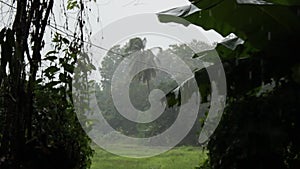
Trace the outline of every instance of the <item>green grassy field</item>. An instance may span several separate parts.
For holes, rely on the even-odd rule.
[[[92,166],[91,169],[193,169],[207,159],[206,151],[202,151],[202,149],[197,147],[189,147],[185,146],[181,147],[174,148],[167,152],[157,156],[149,158],[136,159],[132,158],[127,158],[114,155],[103,150],[99,148],[94,148],[95,152],[92,162]]]

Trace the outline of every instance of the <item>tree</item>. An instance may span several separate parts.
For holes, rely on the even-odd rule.
[[[51,12],[54,4],[54,0],[18,0],[10,5],[0,0],[0,2],[16,10],[12,27],[5,27],[1,29],[0,36],[1,55],[0,86],[1,95],[0,128],[1,132],[0,137],[0,167],[9,169],[28,168],[85,168],[89,167],[92,151],[89,146],[90,141],[81,128],[77,120],[71,101],[72,77],[74,66],[79,56],[79,52],[83,47],[83,18],[84,6],[83,2],[68,1],[68,9],[79,8],[79,16],[78,21],[80,30],[79,37],[74,36],[69,39],[57,33],[53,39],[55,49],[42,56],[41,51],[45,45],[44,38],[46,27],[48,26]],[[42,65],[47,62],[51,65],[43,69]],[[59,74],[59,80],[54,76]],[[60,53],[64,53],[62,58]]]
[[[125,118],[116,110],[113,98],[111,93],[112,81],[113,76],[117,68],[121,63],[133,58],[128,64],[128,71],[133,72],[132,69],[138,69],[146,64],[153,65],[154,61],[147,58],[134,58],[135,57],[145,57],[144,53],[150,52],[155,49],[149,49],[142,51],[142,40],[140,37],[131,39],[123,46],[117,45],[111,48],[103,58],[100,68],[99,68],[102,79],[99,85],[96,93],[99,107],[103,115],[111,126],[123,134],[135,137],[146,137],[146,138],[160,134],[170,127],[176,119],[179,111],[180,105],[173,97],[166,101],[168,105],[161,116],[153,122],[145,123],[135,123]],[[137,110],[145,111],[150,108],[149,100],[148,99],[150,91],[154,89],[159,89],[167,93],[172,89],[177,87],[182,84],[177,84],[170,74],[160,71],[158,67],[157,69],[147,69],[136,74],[130,84],[129,91],[130,101]],[[194,53],[191,48],[184,44],[172,45],[167,49],[159,51],[156,56],[156,60],[160,60],[167,55],[174,57],[179,57],[186,62],[187,65],[193,65],[193,61],[190,59],[193,57]],[[194,145],[198,144],[198,137],[197,133],[200,127],[200,123],[198,121],[189,134],[179,145]],[[205,43],[194,40],[192,41],[190,46],[201,47],[206,50],[213,47]],[[201,88],[205,91],[210,89],[207,84],[201,83]],[[124,85],[121,80],[117,86],[122,91]],[[203,83],[206,76],[202,72],[201,77]],[[199,114],[199,118],[203,116],[205,108]],[[171,66],[175,66],[179,65],[174,62]],[[156,76],[147,76],[150,74]],[[166,102],[163,99],[162,102]]]
[[[276,168],[280,169],[285,168],[299,168],[299,138],[298,134],[300,121],[299,114],[299,77],[299,61],[298,54],[296,49],[298,44],[300,26],[299,13],[299,2],[292,0],[266,0],[265,2],[251,1],[221,0],[210,1],[200,0],[192,3],[203,10],[189,15],[181,15],[194,24],[201,26],[206,29],[214,29],[225,37],[232,32],[245,41],[244,44],[235,43],[238,41],[232,41],[228,43],[235,47],[231,50],[220,44],[216,48],[221,58],[224,65],[227,77],[228,89],[227,106],[220,124],[214,135],[209,142],[208,147],[210,151],[210,164],[212,169],[233,168]],[[168,17],[164,16],[164,22],[168,22]],[[189,11],[190,8],[183,8]]]
[[[148,137],[158,132],[163,127],[161,123],[153,122],[145,124],[139,124],[132,122],[125,118],[116,110],[111,94],[111,84],[113,75],[115,71],[122,61],[130,57],[136,57],[132,62],[127,65],[133,73],[135,71],[132,69],[138,69],[145,64],[149,63],[150,64],[154,62],[153,58],[154,54],[148,49],[144,50],[145,46],[140,38],[133,38],[124,46],[119,46],[119,45],[112,47],[103,60],[100,68],[100,72],[102,79],[100,85],[100,89],[97,94],[98,103],[101,110],[103,114],[110,124],[116,129],[124,134],[133,136],[138,137]],[[161,84],[166,84],[165,74],[154,69],[146,69],[146,70],[139,72],[134,78],[130,85],[130,95],[131,101],[135,108],[142,111],[149,109],[150,105],[148,99],[149,94],[152,89],[165,87],[167,87]],[[171,87],[173,82],[170,78],[166,80],[170,83]],[[122,87],[123,86],[122,82],[119,82],[118,86]],[[168,125],[169,122],[165,121],[164,123]],[[151,52],[151,56],[147,55]],[[143,57],[145,58],[138,58]]]

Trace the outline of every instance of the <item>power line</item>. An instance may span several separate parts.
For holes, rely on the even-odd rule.
[[[126,56],[120,53],[114,52],[101,46],[94,44],[88,41],[83,40],[79,38],[76,39],[78,39],[82,41],[82,42],[90,45],[100,49],[111,53],[117,55],[122,56],[124,59]],[[50,25],[52,24],[47,24],[50,28],[55,29],[57,31],[59,31],[69,37],[75,38],[77,37],[73,37],[75,36],[68,33],[64,30],[62,30],[58,28],[57,29],[57,24],[56,26]],[[18,9],[17,8],[1,0],[0,1],[0,2],[14,9]],[[178,71],[174,71],[175,73],[184,74],[191,75],[188,73]],[[152,66],[154,65],[151,65],[145,62],[140,61],[134,61],[137,62],[147,65]],[[160,67],[156,67],[162,70],[168,71],[170,70]]]
[[[114,54],[121,56],[124,58],[126,58],[126,56],[122,54],[115,52],[112,51],[103,47],[97,45],[90,42],[86,41],[83,40],[83,42],[90,45],[100,49],[111,53]],[[74,37],[74,36],[67,33],[58,28],[55,27],[51,25],[48,26],[53,27],[51,28],[55,29],[61,32],[70,37]],[[154,65],[145,62],[136,60],[135,62],[136,62],[146,65],[152,66]],[[183,74],[187,75],[191,75],[189,73],[177,71],[172,71],[175,73]],[[157,68],[165,71],[169,71],[168,69],[161,67],[157,67]]]
[[[16,9],[18,9],[16,7],[12,6],[12,5],[5,2],[1,0],[0,1],[0,3],[2,3],[8,6],[9,7]]]
[[[110,52],[114,54],[121,55],[119,56],[125,57],[125,56],[119,53],[118,53],[111,51],[110,50],[100,46],[93,44],[90,42],[82,40],[82,42],[86,43],[93,46],[103,50],[106,51]],[[59,31],[70,37],[74,37],[75,38],[74,36],[65,32],[65,30],[60,30],[62,29],[57,28],[57,26],[54,26],[50,24],[46,24],[49,26],[54,29]],[[8,6],[9,7],[14,8],[12,9],[17,9],[17,8],[1,0],[0,1],[0,2]]]
[[[81,41],[85,43],[100,49],[105,51],[110,52],[114,54],[119,55],[123,57],[127,57],[125,55],[115,52],[112,51],[103,47],[92,43],[88,41],[82,40],[80,39]],[[77,37],[72,36],[74,35],[69,34],[62,30],[50,24],[47,25],[54,29],[59,31],[69,37],[75,38]],[[78,37],[77,39],[79,39]]]

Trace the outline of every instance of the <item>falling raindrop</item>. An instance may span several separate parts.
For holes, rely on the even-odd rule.
[[[261,84],[262,82],[261,87],[264,87],[264,63],[263,59],[260,60],[261,74]]]
[[[211,18],[212,14],[211,10],[209,10],[209,11],[209,15]]]
[[[297,9],[297,16],[300,16],[300,9]]]
[[[265,30],[264,29],[264,26],[261,26],[261,31]]]
[[[235,61],[235,65],[238,66],[239,64],[239,60],[237,58]]]
[[[252,71],[249,71],[249,80],[252,80]]]
[[[268,32],[268,40],[271,40],[271,32]]]

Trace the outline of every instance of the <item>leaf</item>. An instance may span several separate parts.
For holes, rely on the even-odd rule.
[[[218,4],[202,10],[184,18],[192,23],[200,26],[207,30],[212,29],[216,30],[219,33],[225,37],[231,33],[235,33],[239,38],[243,39],[247,43],[251,43],[255,48],[261,49],[268,45],[271,39],[280,39],[287,34],[299,34],[300,26],[299,18],[296,11],[286,6],[276,5],[267,5],[239,4],[234,0],[228,0],[224,1],[218,1]],[[201,1],[195,4],[195,5],[201,8]]]
[[[45,87],[52,88],[58,84],[62,82],[59,81],[52,81],[48,83],[45,85]]]
[[[89,64],[92,70],[96,70],[96,67],[91,63]]]
[[[172,15],[163,14],[159,14],[157,15],[160,22],[165,23],[174,22],[172,23],[177,23],[181,24],[185,26],[189,26],[191,23],[186,20],[183,19]]]
[[[184,17],[199,11],[201,10],[194,5],[192,4],[189,5],[188,5],[180,7],[175,8],[161,12],[158,14],[168,15],[177,16]]]
[[[35,83],[38,84],[42,83],[44,81],[42,80],[44,79],[40,78],[36,80]]]
[[[63,63],[62,65],[65,71],[70,72],[68,73],[73,73],[74,71],[74,66],[66,63]]]
[[[70,42],[68,39],[64,38],[62,38],[62,40],[65,44],[69,44]]]
[[[300,1],[298,0],[265,0],[267,1],[274,4],[284,5],[291,6],[300,6]]]
[[[200,1],[195,1],[194,5],[195,5],[201,9],[203,10],[211,8],[217,5],[221,2],[225,0],[198,0]]]
[[[53,39],[52,38],[52,42],[55,42],[56,43],[61,41],[61,34],[60,34],[56,32]]]
[[[47,74],[53,74],[61,69],[57,68],[59,67],[53,66],[48,67],[47,70],[46,68],[44,72]]]
[[[47,51],[46,56],[53,54],[57,54],[57,51],[53,50],[48,52]]]
[[[283,35],[282,32],[285,32],[289,34],[298,33],[300,28],[300,24],[299,19],[295,11],[285,6],[271,5],[255,5],[239,4],[234,0],[228,0],[224,1],[216,0],[212,1],[200,0],[195,3],[195,5],[203,10],[192,14],[184,18],[192,23],[200,26],[207,30],[211,29],[215,30],[224,36],[226,36],[233,32],[240,38],[246,41],[246,43],[250,43],[257,48],[262,48],[267,45],[271,37],[274,39],[281,39],[278,37]],[[176,19],[169,16],[159,15],[160,22],[178,22],[179,19]],[[173,12],[169,11],[170,14],[177,16],[181,14],[177,9],[173,9]],[[185,27],[190,24],[184,23]]]
[[[148,66],[146,65],[152,65],[150,66],[156,67],[157,64],[156,63],[155,56],[151,50],[147,50],[143,51],[139,51],[132,54],[131,57],[133,57],[133,59],[129,66],[130,68],[130,72],[133,76],[136,72],[139,72],[137,76],[139,80],[145,83],[147,82],[148,83],[152,78],[156,77],[156,73],[155,69],[146,69],[144,68]],[[139,70],[145,70],[140,72]]]
[[[48,60],[52,62],[56,60],[58,58],[55,56],[49,56],[47,57],[43,60]]]
[[[67,10],[71,10],[75,8],[76,6],[78,8],[79,7],[76,0],[68,0],[67,3]]]
[[[65,83],[67,82],[66,75],[64,73],[60,73],[59,76],[59,80]]]
[[[235,50],[238,45],[240,45],[244,44],[245,41],[240,38],[239,38],[235,36],[234,37],[230,37],[226,38],[219,43],[221,44],[228,48],[232,50]]]

